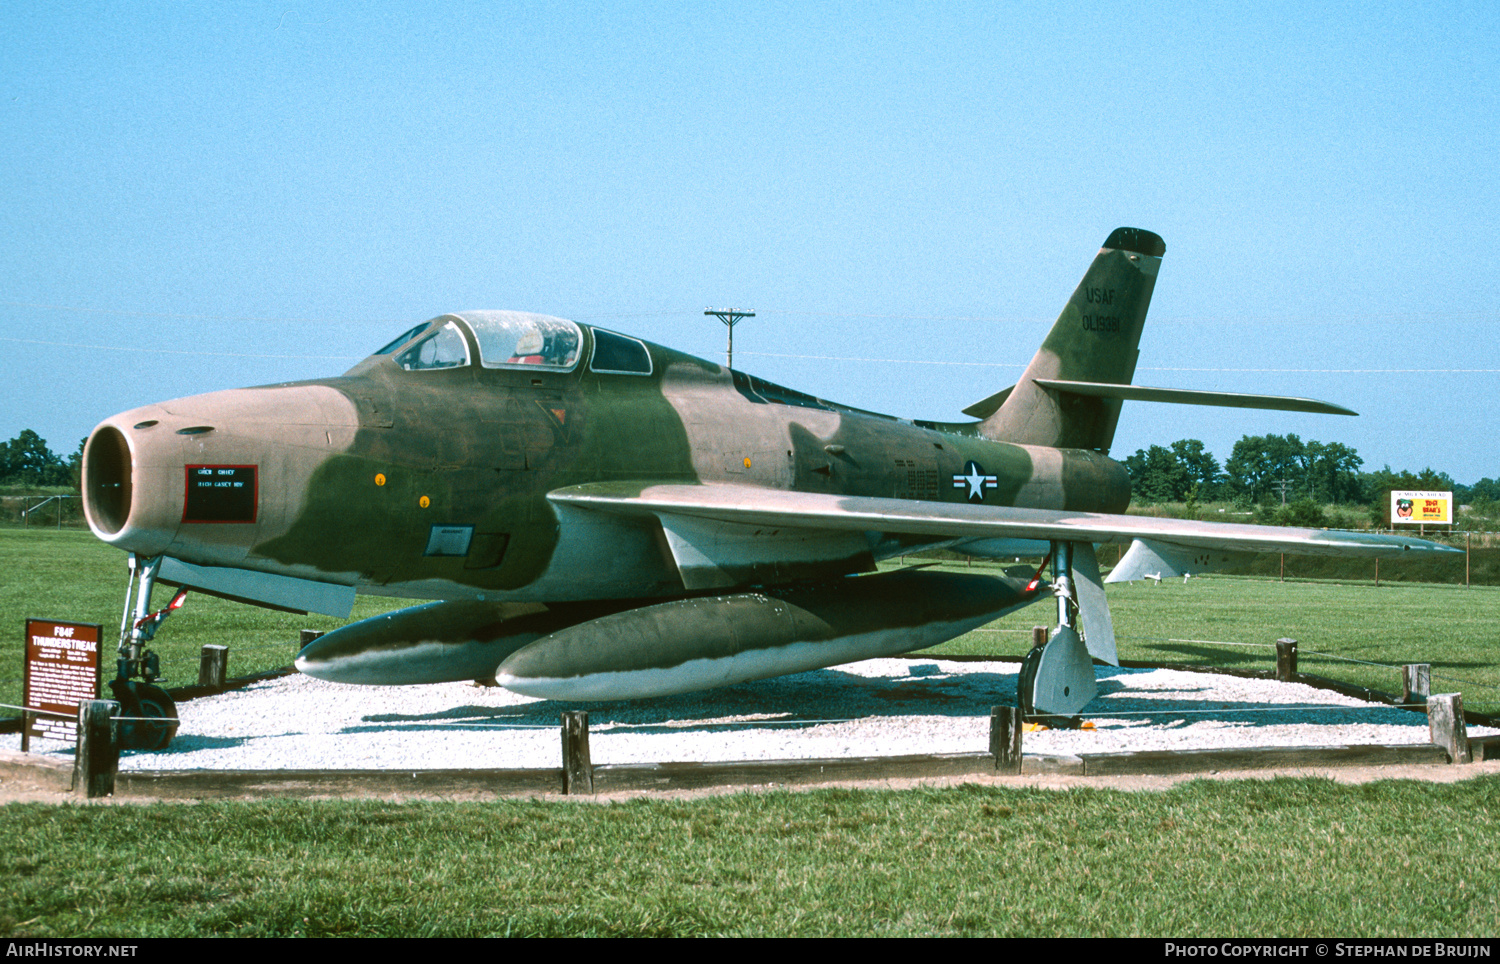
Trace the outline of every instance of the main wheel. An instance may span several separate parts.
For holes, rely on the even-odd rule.
[[[178,730],[177,709],[171,696],[163,688],[137,680],[117,680],[110,683],[115,698],[121,705],[121,716],[126,717],[161,719],[160,723],[139,719],[122,721],[119,726],[119,739],[121,749],[161,750],[168,746]]]

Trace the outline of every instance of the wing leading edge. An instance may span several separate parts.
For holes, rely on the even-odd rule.
[[[1189,549],[1229,552],[1282,552],[1290,554],[1382,558],[1453,553],[1461,550],[1406,536],[1034,509],[794,492],[730,484],[687,484],[593,483],[556,490],[548,495],[554,503],[618,515],[693,518],[717,523],[834,532],[875,532],[951,538],[1002,538],[1095,543],[1124,543],[1141,540]]]

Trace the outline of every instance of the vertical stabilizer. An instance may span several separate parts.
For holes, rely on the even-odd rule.
[[[1159,235],[1140,229],[1122,227],[1111,233],[1024,374],[999,409],[983,421],[979,432],[986,438],[1032,445],[1107,451],[1111,445],[1122,401],[1041,388],[1035,379],[1130,384],[1135,371],[1139,340],[1165,246]]]

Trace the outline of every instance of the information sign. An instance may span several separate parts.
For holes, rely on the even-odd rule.
[[[75,741],[79,702],[98,698],[101,677],[100,644],[102,627],[97,624],[83,624],[51,620],[27,619],[25,633],[23,750],[27,749],[31,737]]]
[[[1452,524],[1452,491],[1392,491],[1390,514],[1392,524]]]

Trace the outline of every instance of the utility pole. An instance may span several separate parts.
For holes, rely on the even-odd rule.
[[[1283,507],[1287,505],[1287,492],[1293,483],[1283,479],[1272,483],[1271,487],[1279,490],[1281,495],[1281,500]]]
[[[728,342],[726,354],[726,367],[732,369],[733,338],[733,328],[736,323],[745,318],[755,317],[755,312],[735,309],[719,309],[707,308],[703,314],[717,317],[728,327]]]

